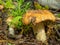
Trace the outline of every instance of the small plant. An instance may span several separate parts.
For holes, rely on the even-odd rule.
[[[43,7],[44,6],[41,6],[38,2],[34,2],[35,9],[49,9],[49,7],[47,5]]]
[[[16,8],[15,7],[13,3],[13,0],[0,0],[0,5],[3,5],[4,7],[4,8],[8,9],[12,8]]]
[[[60,14],[56,15],[56,16],[60,18]]]
[[[28,10],[30,6],[30,2],[26,3],[24,3],[24,0],[17,0],[16,2],[17,4],[14,10],[13,8],[11,11],[11,16],[13,16],[13,18],[10,25],[13,25],[18,28],[22,26],[23,26],[22,19],[23,14],[27,11],[25,10]]]

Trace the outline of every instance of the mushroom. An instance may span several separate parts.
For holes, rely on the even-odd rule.
[[[10,25],[11,20],[12,22],[13,17],[11,16],[9,16],[6,21],[8,26],[9,26],[9,29],[8,30],[10,35],[14,35],[14,25]]]
[[[36,39],[39,41],[42,41],[43,43],[46,42],[47,38],[46,36],[44,23],[46,23],[50,21],[53,22],[55,22],[56,18],[55,17],[50,11],[46,10],[31,10],[27,11],[23,16],[23,19],[22,20],[23,24],[27,25],[31,23],[32,23],[32,27],[34,32],[34,34],[38,34],[36,35]]]

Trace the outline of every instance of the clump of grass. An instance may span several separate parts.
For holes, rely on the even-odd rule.
[[[17,4],[14,9],[13,8],[10,12],[12,17],[13,15],[13,18],[11,22],[10,21],[10,25],[14,25],[15,27],[19,28],[23,26],[22,19],[23,14],[29,9],[30,9],[30,2],[25,3],[24,0],[17,0],[16,2]]]

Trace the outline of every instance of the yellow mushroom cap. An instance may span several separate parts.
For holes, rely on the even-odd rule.
[[[46,10],[31,10],[27,11],[24,15],[22,20],[23,22],[23,23],[27,25],[28,24],[33,20],[34,20],[35,17],[35,21],[32,23],[39,23],[43,21],[50,20],[54,22],[56,19],[56,18],[50,11]]]
[[[10,17],[8,17],[6,21],[7,23],[7,24],[11,22],[13,18],[11,15]]]
[[[0,10],[1,10],[5,7],[3,5],[0,5]]]

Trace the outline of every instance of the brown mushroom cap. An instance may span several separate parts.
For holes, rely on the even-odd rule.
[[[49,11],[48,10],[30,10],[25,13],[22,20],[24,24],[26,24],[26,25],[29,24],[33,20],[35,21],[33,23],[39,23],[43,21],[49,20],[54,22],[56,19],[55,16]],[[35,19],[35,20],[34,19]]]

